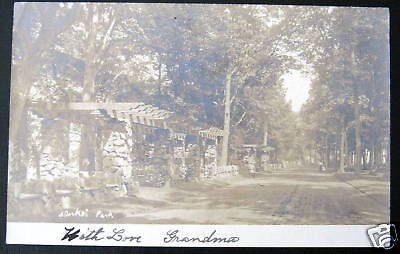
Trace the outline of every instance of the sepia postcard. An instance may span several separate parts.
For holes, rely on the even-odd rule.
[[[269,5],[204,4],[19,2],[14,4],[7,209],[7,244],[136,246],[256,246],[392,247],[390,219],[390,97],[389,10],[384,8]]]

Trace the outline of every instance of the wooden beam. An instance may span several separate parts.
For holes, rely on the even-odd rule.
[[[111,110],[109,111],[116,110],[130,110],[135,109],[146,104],[142,103],[104,103],[84,102],[74,102],[72,103],[68,103],[67,108],[69,110],[76,110],[80,111],[80,110],[84,111],[87,110],[87,111],[100,109]]]

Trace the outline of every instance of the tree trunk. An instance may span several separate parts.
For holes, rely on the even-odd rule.
[[[350,165],[350,159],[348,145],[347,128],[345,128],[345,132],[344,147],[344,165],[346,168],[346,165]]]
[[[390,154],[390,141],[385,143],[387,144],[386,145],[387,149],[386,148],[387,153],[386,162],[385,168],[388,172],[390,169],[390,163],[391,159]]]
[[[96,8],[93,4],[89,9],[87,25],[88,29],[87,48],[84,60],[85,64],[83,87],[83,102],[95,102],[95,89],[96,67],[96,23],[94,20],[94,15],[96,12]],[[90,171],[95,169],[95,146],[94,141],[96,138],[96,134],[95,129],[89,118],[89,121],[84,122],[81,134],[80,153],[79,160],[80,170],[86,170],[85,168]],[[85,159],[88,161],[84,163]]]
[[[266,146],[268,145],[268,124],[266,120],[264,123],[264,134],[263,145]]]
[[[359,93],[359,89],[357,81],[355,80],[354,73],[353,74],[352,82],[353,92],[354,103],[353,108],[354,121],[355,137],[355,161],[354,165],[356,174],[361,172],[362,149],[361,138],[361,129],[360,112]],[[351,51],[351,65],[350,67],[352,71],[353,71],[356,64],[356,59],[354,46],[352,46]]]
[[[41,177],[40,159],[40,153],[37,148],[36,144],[34,144],[31,146],[33,157],[33,158],[36,170],[36,178],[39,180]]]
[[[370,169],[375,169],[375,146],[377,145],[373,144],[371,146],[370,158],[369,165]]]
[[[268,123],[266,120],[264,123],[264,140],[263,145],[264,145],[266,149],[268,145]],[[268,170],[268,151],[266,150],[263,155],[264,160],[262,161],[263,165],[264,171]]]
[[[367,159],[368,151],[365,147],[362,151],[362,164],[361,168],[363,169],[367,169],[368,165],[367,164]]]
[[[328,168],[329,152],[328,137],[328,133],[325,137],[325,143],[324,156],[323,154],[324,160],[324,165],[327,169]]]
[[[360,112],[360,108],[358,100],[358,94],[354,94],[357,99],[355,99],[354,111],[355,125],[355,171],[356,173],[360,173],[361,171],[362,150],[361,137],[361,131]]]
[[[327,146],[327,163],[326,168],[330,168],[332,165],[331,166],[332,159],[331,161],[332,153],[332,146],[329,142],[329,141],[328,139]]]
[[[343,173],[344,172],[345,160],[345,147],[346,133],[346,129],[343,123],[342,126],[340,136],[340,151],[339,160],[340,158],[339,167],[339,171]]]
[[[162,84],[162,79],[161,81],[162,75],[162,60],[161,53],[159,53],[158,56],[158,94],[161,95],[162,93],[162,88],[161,90]]]
[[[229,143],[230,129],[231,107],[231,84],[233,72],[233,70],[229,70],[227,74],[225,81],[225,93],[224,114],[224,125],[223,134],[222,147],[220,165],[222,166],[226,166],[228,165],[229,153]]]
[[[375,147],[374,156],[375,154],[374,158],[375,156],[374,160],[375,166],[378,170],[379,167],[381,167],[382,161],[382,146],[381,142],[378,142]]]
[[[338,168],[340,164],[340,141],[339,139],[338,141],[339,147],[339,149],[337,145],[335,145],[335,168]],[[340,139],[340,137],[338,138]]]

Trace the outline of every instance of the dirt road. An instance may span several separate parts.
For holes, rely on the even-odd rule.
[[[255,224],[263,225],[280,224],[374,224],[389,222],[389,180],[382,177],[364,175],[344,174],[338,174],[334,172],[319,172],[315,169],[286,169],[278,172],[259,174],[254,178],[244,175],[197,182],[180,182],[170,188],[141,187],[136,196],[124,197],[111,197],[104,199],[94,197],[87,202],[80,202],[78,207],[73,204],[67,214],[74,216],[59,216],[66,210],[58,210],[36,216],[32,215],[12,218],[16,221],[47,222],[111,223],[156,224]]]
[[[110,209],[117,215],[113,222],[118,223],[179,223],[202,224],[375,224],[389,221],[389,182],[376,177],[339,175],[335,173],[323,173],[310,169],[291,169],[272,174],[260,174],[253,178],[242,176],[225,178],[204,182],[195,183],[185,182],[169,189],[143,188],[138,195],[129,202],[119,202],[119,205],[109,203],[104,209]]]

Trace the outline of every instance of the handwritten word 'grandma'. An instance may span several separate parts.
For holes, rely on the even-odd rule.
[[[192,243],[234,243],[239,241],[239,237],[234,236],[226,237],[217,237],[215,236],[216,232],[216,230],[212,231],[212,233],[208,235],[199,237],[190,237],[179,235],[179,230],[171,230],[166,233],[166,237],[164,239],[164,243],[172,243],[176,242],[177,243],[181,242]]]

